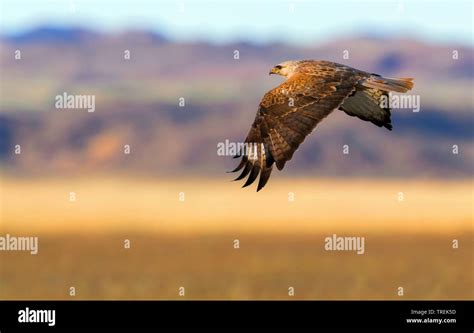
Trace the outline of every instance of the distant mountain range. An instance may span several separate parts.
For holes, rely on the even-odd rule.
[[[103,34],[80,27],[68,27],[46,26],[42,26],[35,29],[21,32],[13,34],[9,34],[2,36],[4,42],[16,44],[39,43],[64,43],[73,44],[95,40],[100,38]],[[135,31],[135,32],[127,33],[132,36],[135,35],[145,36],[157,42],[163,42],[167,40],[161,35],[153,32]]]
[[[233,166],[233,159],[217,156],[217,143],[227,140],[240,141],[244,139],[256,112],[259,100],[264,93],[281,82],[280,78],[267,76],[269,68],[286,59],[326,59],[388,76],[415,77],[415,89],[411,92],[421,96],[421,111],[392,110],[394,131],[389,132],[336,111],[307,139],[288,166],[287,175],[408,177],[471,177],[474,158],[472,119],[473,105],[474,49],[454,45],[432,45],[404,37],[387,39],[360,36],[348,37],[322,44],[291,46],[276,43],[261,45],[244,42],[218,45],[202,41],[176,42],[159,33],[144,31],[130,31],[118,33],[101,33],[81,28],[41,27],[21,34],[1,36],[1,73],[0,158],[4,170],[21,174],[60,174],[100,172],[146,173],[160,175],[217,175],[225,177],[223,172]],[[82,110],[61,110],[55,108],[55,97],[64,93],[95,95],[96,109],[92,114]],[[343,155],[341,147],[347,143],[350,147],[350,155]],[[123,154],[124,145],[131,146],[131,154]],[[15,154],[15,147],[21,144],[21,154]],[[458,147],[458,154],[453,153],[454,146]],[[183,97],[185,106],[178,106]]]

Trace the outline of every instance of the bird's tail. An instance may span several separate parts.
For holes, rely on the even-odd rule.
[[[379,89],[385,91],[392,91],[397,92],[404,93],[412,89],[414,85],[413,78],[386,78],[379,76],[372,75],[366,80],[362,83],[365,86],[370,88]]]

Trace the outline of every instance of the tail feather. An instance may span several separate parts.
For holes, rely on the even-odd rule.
[[[370,88],[378,89],[386,91],[392,91],[397,92],[404,93],[412,89],[414,85],[413,78],[386,78],[379,76],[371,76],[361,84]]]

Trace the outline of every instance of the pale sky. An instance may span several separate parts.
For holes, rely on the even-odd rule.
[[[95,30],[118,31],[129,29],[145,29],[161,32],[171,38],[181,40],[190,40],[197,39],[218,42],[245,40],[258,42],[279,41],[289,43],[300,43],[322,41],[335,37],[365,33],[384,35],[388,34],[421,39],[429,42],[473,44],[474,14],[474,1],[454,0],[365,0],[361,1],[349,0],[296,0],[292,1],[274,0],[230,0],[226,1],[200,0],[21,0],[1,0],[1,12],[0,16],[2,33],[16,33],[42,25],[71,26],[79,26]]]

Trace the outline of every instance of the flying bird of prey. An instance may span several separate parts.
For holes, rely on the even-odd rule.
[[[263,188],[266,184],[272,171],[273,163],[281,171],[284,167],[286,162],[290,160],[295,152],[308,134],[327,116],[334,110],[340,110],[349,115],[391,130],[390,108],[381,107],[381,99],[383,95],[387,99],[390,91],[402,93],[406,92],[413,87],[413,78],[387,78],[343,65],[327,61],[304,60],[300,61],[286,61],[272,68],[269,74],[276,74],[286,77],[286,81],[266,93],[261,100],[256,116],[245,141],[245,147],[251,147],[241,151],[234,158],[242,157],[240,164],[232,172],[237,172],[243,168],[242,173],[234,180],[240,180],[248,176],[243,188],[252,184],[260,174],[257,191]]]

